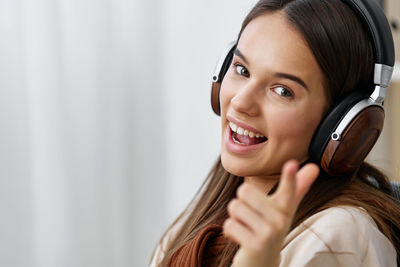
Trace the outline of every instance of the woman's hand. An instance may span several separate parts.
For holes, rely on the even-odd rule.
[[[294,160],[290,160],[283,165],[280,183],[277,191],[268,197],[255,186],[245,183],[238,188],[237,193],[237,198],[232,200],[228,205],[228,212],[230,217],[226,220],[223,227],[225,235],[239,244],[240,248],[233,259],[233,263],[234,267],[255,267],[278,266],[280,261],[280,251],[282,247],[284,239],[288,232],[299,203],[319,174],[319,169],[317,165],[311,163],[307,164],[298,170],[298,162]]]

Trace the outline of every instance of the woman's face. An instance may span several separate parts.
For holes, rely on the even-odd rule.
[[[234,54],[232,65],[225,76],[222,85],[220,94],[222,127],[222,144],[221,155],[223,166],[231,173],[241,176],[269,176],[279,174],[282,166],[288,159],[296,159],[303,163],[308,157],[308,150],[311,139],[323,115],[327,102],[323,84],[323,75],[310,49],[300,33],[288,22],[283,13],[276,12],[260,16],[250,22],[243,31]]]

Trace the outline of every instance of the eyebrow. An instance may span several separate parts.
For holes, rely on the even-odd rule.
[[[250,65],[246,58],[245,57],[238,48],[235,48],[234,53],[233,51],[234,55],[235,55],[242,59],[247,65]]]
[[[282,78],[289,79],[295,82],[296,82],[306,89],[308,92],[309,90],[309,89],[303,80],[296,76],[290,74],[284,73],[275,73],[275,75],[274,76]]]
[[[274,76],[276,77],[288,79],[298,83],[308,91],[309,91],[309,89],[304,81],[300,78],[294,75],[286,73],[284,73],[278,72],[280,73],[275,73]],[[247,59],[246,58],[238,48],[235,48],[234,52],[233,53],[240,58],[248,65],[250,65]]]

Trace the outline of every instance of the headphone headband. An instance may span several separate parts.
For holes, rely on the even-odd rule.
[[[351,8],[363,25],[370,37],[373,47],[375,67],[374,68],[374,84],[385,88],[389,85],[393,72],[395,60],[395,55],[394,42],[389,23],[381,7],[376,0],[341,0]],[[371,97],[371,99],[379,103],[382,103],[384,99],[386,90],[382,90],[382,88],[376,88],[376,89]]]
[[[395,54],[393,38],[388,21],[381,7],[376,0],[341,0],[351,8],[366,29],[369,34],[373,44],[374,50],[374,59],[376,64],[380,64],[389,66],[393,67],[395,59]]]

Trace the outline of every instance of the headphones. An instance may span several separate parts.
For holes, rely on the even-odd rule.
[[[346,97],[330,111],[320,123],[312,139],[309,149],[309,161],[319,164],[326,173],[333,176],[338,176],[353,172],[360,166],[376,142],[383,128],[384,112],[383,102],[386,95],[386,90],[392,77],[395,56],[394,51],[394,44],[390,26],[382,9],[375,0],[341,0],[351,8],[367,31],[371,38],[374,54],[374,83],[375,89],[371,95],[366,95],[362,89],[357,90]],[[218,62],[212,78],[211,104],[214,112],[220,116],[220,87],[223,79],[230,66],[236,46],[236,42],[231,42],[225,49]]]

